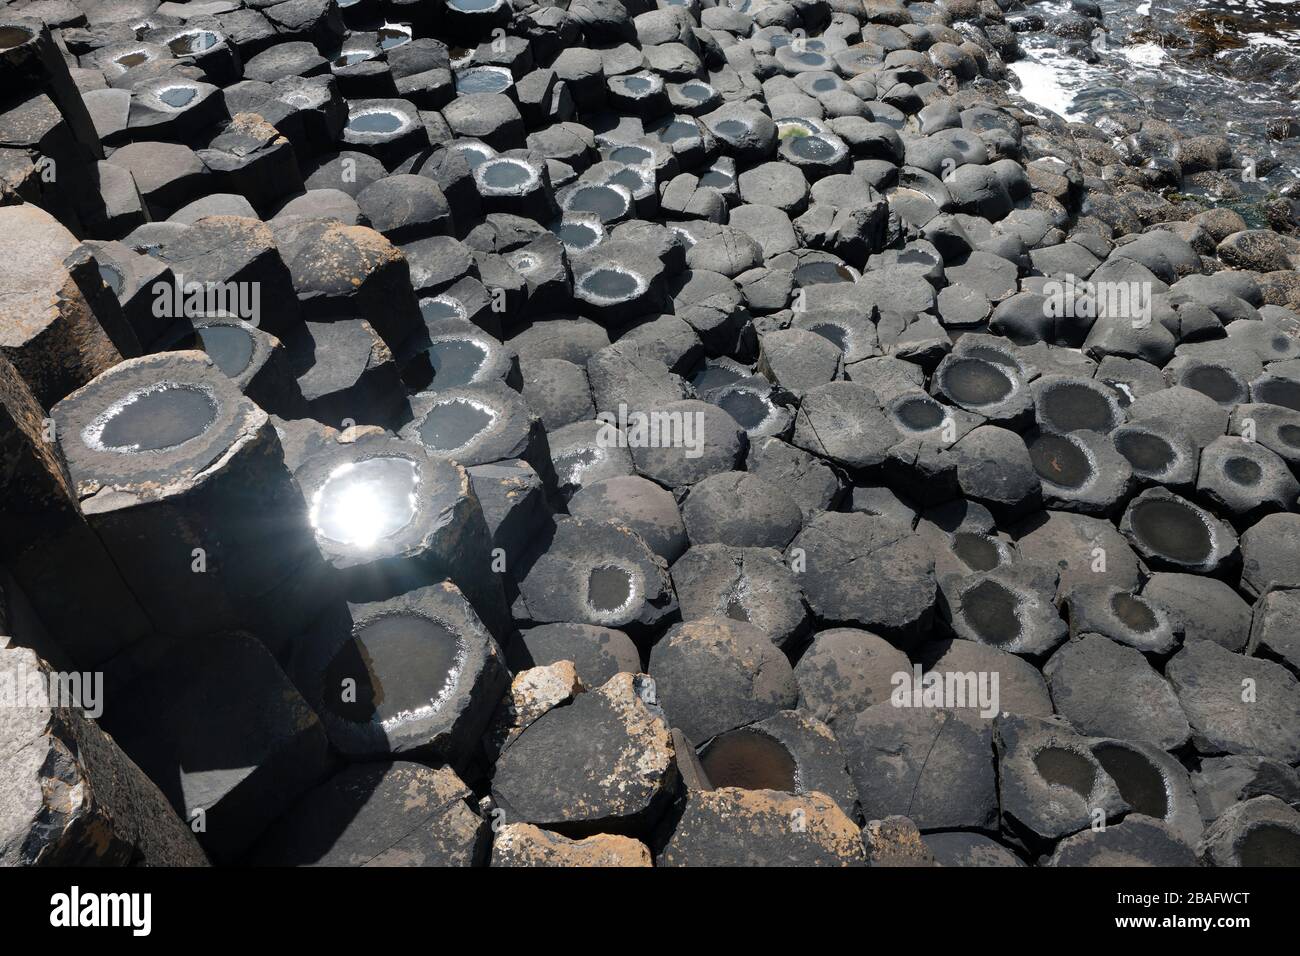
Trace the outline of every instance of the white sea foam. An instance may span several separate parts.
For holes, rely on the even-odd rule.
[[[1139,66],[1155,67],[1163,63],[1168,59],[1168,55],[1164,48],[1154,43],[1144,43],[1124,48],[1123,55],[1132,63]]]
[[[1058,66],[1030,59],[1025,59],[1008,65],[1020,80],[1022,85],[1020,93],[1028,102],[1056,113],[1068,121],[1079,118],[1071,111],[1075,94],[1061,83],[1063,72]]]

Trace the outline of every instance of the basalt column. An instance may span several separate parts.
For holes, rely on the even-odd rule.
[[[319,713],[332,744],[339,752],[358,760],[410,754],[463,766],[474,755],[508,681],[497,644],[458,589],[447,581],[381,601],[348,605],[323,615],[294,649],[289,674],[309,704]]]
[[[41,706],[6,707],[0,726],[0,779],[4,780],[4,813],[0,815],[0,866],[204,866],[208,861],[189,827],[175,814],[156,785],[119,748],[118,744],[78,708],[42,702]],[[49,667],[30,650],[8,644],[8,638],[0,636],[0,678],[7,687],[23,687],[33,680],[49,681]]]
[[[0,207],[0,318],[0,351],[13,365],[45,409],[120,361],[123,356],[139,355],[139,343],[112,292],[102,280],[97,260],[64,226],[37,205],[26,204]]]
[[[447,579],[456,584],[493,634],[502,637],[509,615],[498,569],[494,568],[488,526],[464,468],[450,461],[435,458],[420,444],[371,433],[352,443],[335,445],[308,457],[295,473],[309,509],[310,523],[322,556],[335,573],[333,596],[352,602],[380,601]]]
[[[103,220],[103,200],[97,194],[96,162],[104,157],[93,122],[49,29],[41,20],[0,15],[0,146],[25,150],[33,165],[19,191],[23,198],[46,207],[71,229],[80,233],[83,224],[90,227]]]
[[[69,660],[79,667],[93,666],[148,632],[150,624],[110,558],[81,515],[71,480],[54,439],[55,429],[12,365],[0,356],[0,562],[7,566],[32,604],[45,630]]]
[[[301,498],[286,467],[278,437],[265,412],[249,401],[203,352],[182,351],[125,361],[58,404],[52,411],[70,475],[86,516],[160,632],[176,635],[204,633],[241,623],[267,638],[301,631],[320,609],[312,592],[314,553]]]

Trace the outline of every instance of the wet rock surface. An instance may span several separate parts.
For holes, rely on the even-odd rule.
[[[449,584],[414,590],[387,601],[353,604],[322,616],[292,653],[288,673],[322,720],[334,747],[349,757],[366,758],[401,754],[424,755],[461,767],[485,732],[494,701],[499,698],[507,678],[498,647],[459,590]]]
[[[1199,849],[1202,859],[1211,865],[1226,866],[1295,866],[1300,850],[1300,814],[1277,798],[1270,796],[1262,796],[1233,805],[1208,827]]]
[[[147,4],[62,1],[28,4],[0,26],[0,659],[39,670],[100,668],[107,676],[103,715],[57,706],[0,710],[0,858],[7,862],[511,866],[784,865],[1295,865],[1300,742],[1300,219],[1285,116],[1227,133],[1153,118],[1123,89],[1043,106],[1043,56],[1103,69],[1110,54],[1089,45],[1115,5],[1076,2],[1070,12],[971,2],[529,3]],[[1254,155],[1269,136],[1281,159]]]
[[[998,785],[1002,818],[1008,832],[1015,834],[1029,846],[1049,846],[1062,839],[1091,827],[1097,817],[1107,824],[1118,819],[1130,809],[1119,788],[1091,750],[1088,739],[1074,733],[1065,722],[1011,716],[997,724],[995,739],[998,753]]]

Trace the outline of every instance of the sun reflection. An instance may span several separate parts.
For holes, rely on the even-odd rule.
[[[312,500],[310,520],[317,533],[334,542],[361,548],[369,548],[407,526],[413,519],[418,509],[416,492],[420,476],[414,462],[400,457],[378,457],[339,465],[315,493]]]

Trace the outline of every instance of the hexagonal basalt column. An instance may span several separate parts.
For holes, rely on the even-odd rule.
[[[329,772],[331,762],[323,726],[261,643],[245,632],[212,633],[190,641],[148,640],[120,656],[106,676],[104,726],[138,766],[148,774],[198,837],[215,862],[230,863],[240,858],[267,826]]]
[[[8,91],[43,92],[52,100],[78,142],[88,155],[98,157],[103,156],[95,129],[79,92],[71,77],[62,53],[52,38],[49,30],[41,20],[4,16],[0,21],[0,87]]]
[[[254,865],[379,866],[460,866],[483,865],[488,857],[491,832],[487,824],[470,807],[471,792],[450,768],[433,769],[411,762],[352,764],[314,789],[270,828],[252,855]]]
[[[296,647],[289,671],[298,687],[320,715],[334,748],[351,757],[368,758],[407,753],[435,758],[461,767],[474,752],[508,680],[497,644],[458,589],[446,581],[380,602],[353,604],[324,615]]]
[[[356,602],[384,600],[442,580],[450,580],[458,586],[494,634],[503,634],[508,615],[500,578],[493,571],[489,531],[465,470],[458,465],[433,457],[419,444],[372,434],[348,444],[335,444],[307,458],[296,472],[320,552],[337,577],[337,595]]]
[[[139,346],[116,301],[103,285],[94,259],[81,250],[72,234],[41,208],[30,205],[0,207],[0,287],[6,292],[0,305],[0,352],[16,367],[39,402],[46,408],[120,361],[123,353],[138,354]],[[107,299],[100,298],[97,292],[107,293]]]
[[[298,589],[294,578],[315,559],[302,502],[285,467],[280,443],[267,417],[201,352],[175,352],[133,359],[116,366],[53,407],[52,414],[74,486],[88,520],[160,632],[176,635],[202,633],[241,622],[266,636],[302,630],[317,609],[309,589]]]
[[[45,413],[9,362],[0,356],[0,526],[5,530],[0,543],[0,557],[32,602],[43,629],[68,659],[82,667],[95,665],[149,631],[150,624],[110,558],[81,515],[66,466],[54,442]],[[86,628],[86,620],[96,620],[97,627]],[[67,574],[67,568],[75,566],[76,574]]]

